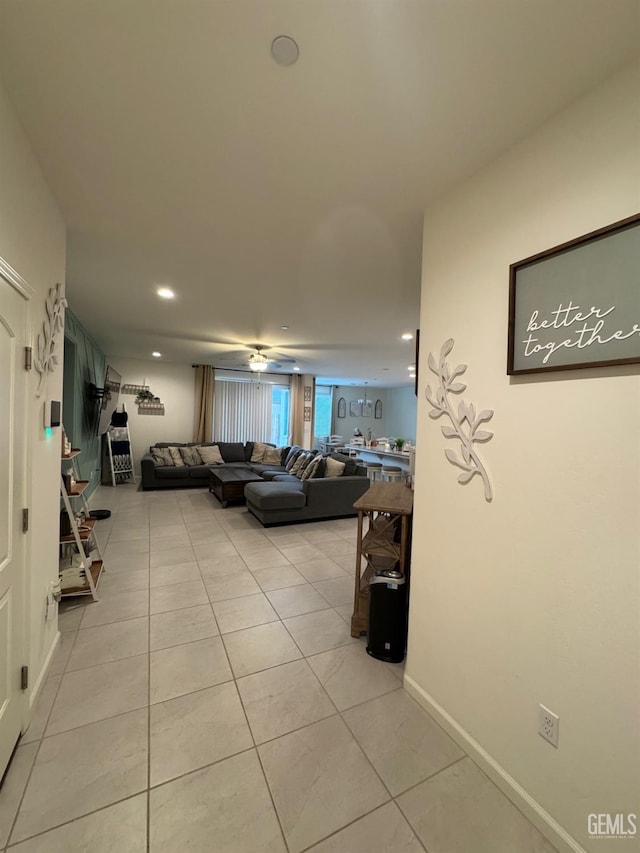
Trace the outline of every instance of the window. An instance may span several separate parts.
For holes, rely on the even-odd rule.
[[[290,415],[290,391],[289,386],[272,385],[271,410],[271,432],[270,441],[278,447],[286,446],[288,442]]]
[[[322,439],[328,437],[331,433],[332,411],[332,405],[333,395],[331,386],[317,386],[315,396],[315,415],[314,432],[316,439]]]
[[[238,442],[255,441],[270,442],[278,446],[286,446],[289,427],[289,412],[290,390],[288,385],[278,385],[262,380],[231,379],[217,376],[214,396],[213,417],[213,436],[216,440]]]

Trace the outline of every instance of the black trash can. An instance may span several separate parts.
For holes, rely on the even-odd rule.
[[[398,571],[391,570],[373,575],[369,584],[369,611],[366,652],[377,659],[387,662],[400,662],[405,658],[407,631],[407,586],[405,577]]]

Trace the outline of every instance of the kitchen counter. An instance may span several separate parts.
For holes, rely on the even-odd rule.
[[[349,450],[355,450],[363,461],[369,461],[380,462],[384,464],[396,465],[400,467],[405,471],[409,472],[410,468],[411,455],[411,451],[396,451],[386,450],[381,447],[366,447],[361,445],[348,443],[343,446]]]

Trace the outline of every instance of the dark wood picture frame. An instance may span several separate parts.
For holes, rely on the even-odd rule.
[[[374,412],[374,418],[377,419],[381,419],[382,417],[382,402],[379,398],[375,403]]]
[[[340,397],[338,401],[337,406],[337,417],[342,419],[346,417],[346,401],[344,397]]]
[[[640,289],[637,278],[640,267],[640,213],[509,265],[509,299],[507,375],[516,375],[636,363],[640,363]],[[597,354],[610,356],[603,358],[593,358]]]

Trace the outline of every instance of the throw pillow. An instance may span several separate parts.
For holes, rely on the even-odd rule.
[[[300,448],[295,451],[289,453],[285,467],[290,474],[295,463],[299,457],[304,451]]]
[[[285,455],[283,464],[287,470],[289,470],[297,454],[303,451],[299,446],[293,444],[289,449],[286,455]]]
[[[281,453],[281,460],[279,464],[283,466],[286,464],[286,461],[289,454],[291,450],[291,446],[286,446],[281,448],[280,447]]]
[[[325,461],[325,477],[330,478],[340,477],[343,473],[345,466],[345,462],[340,462],[331,457],[327,457]]]
[[[281,465],[281,448],[275,448],[267,446],[262,463],[270,465]]]
[[[291,469],[290,473],[296,476],[300,477],[306,466],[312,457],[307,452],[302,452],[298,457],[295,462]]]
[[[200,465],[203,463],[197,447],[179,447],[180,454],[186,466]]]
[[[250,461],[256,463],[263,463],[266,452],[269,447],[270,446],[266,444],[261,442],[254,442],[253,449],[251,456]]]
[[[174,462],[168,447],[151,447],[150,450],[152,456],[157,465],[166,466],[173,466]]]
[[[180,453],[180,448],[171,446],[168,449],[171,455],[173,462],[176,467],[185,467],[185,463]]]
[[[345,467],[343,472],[343,476],[352,476],[356,474],[357,464],[354,458],[349,457],[342,454],[337,453],[335,454],[331,454],[331,458],[339,462],[344,463]]]
[[[325,477],[325,458],[326,457],[322,456],[312,476],[313,479],[319,479]]]
[[[201,446],[201,445],[197,448],[203,464],[223,464],[224,461],[221,455],[218,445]]]
[[[301,478],[303,480],[309,479],[313,477],[323,457],[321,453],[315,455],[305,468]]]

